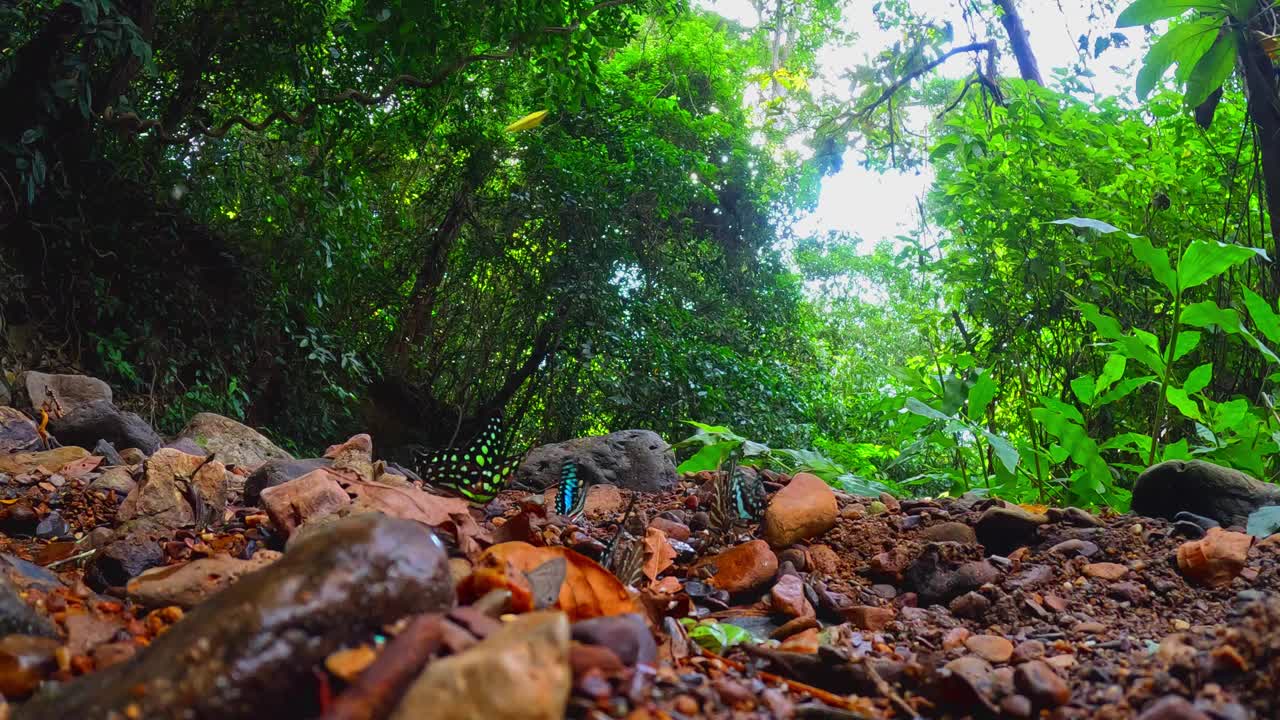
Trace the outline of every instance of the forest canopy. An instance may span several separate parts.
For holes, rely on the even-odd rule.
[[[708,447],[745,441],[756,462],[813,470],[846,490],[933,493],[986,489],[1014,501],[1126,506],[1134,476],[1156,460],[1203,458],[1271,480],[1280,468],[1280,420],[1273,403],[1280,344],[1280,94],[1276,69],[1280,16],[1265,0],[1091,2],[1071,13],[1072,55],[1049,57],[1023,17],[1033,3],[882,0],[869,9],[837,0],[717,3],[646,0],[474,2],[35,0],[0,7],[0,265],[4,368],[81,368],[106,378],[160,430],[175,431],[197,410],[224,413],[310,449],[367,429],[387,455],[408,444],[442,445],[504,412],[524,446],[638,426]],[[930,182],[895,237],[866,237],[811,222],[824,186],[853,167],[865,173],[919,173]],[[1099,73],[1121,79],[1119,91],[1104,89]],[[855,193],[884,192],[871,180]]]

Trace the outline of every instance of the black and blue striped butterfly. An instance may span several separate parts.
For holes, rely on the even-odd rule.
[[[737,450],[729,455],[724,464],[724,468],[714,481],[710,512],[712,527],[724,534],[730,533],[739,522],[757,522],[762,518],[766,503],[766,493],[762,482],[757,474],[749,473],[738,467],[738,454]]]
[[[561,515],[571,519],[581,514],[584,508],[587,491],[587,485],[583,478],[575,461],[571,459],[567,459],[562,463],[560,483],[557,489],[555,501],[555,511]]]
[[[508,440],[500,413],[491,418],[484,429],[463,449],[448,449],[429,454],[417,453],[415,471],[426,483],[455,491],[471,501],[482,503],[492,500],[506,485],[519,462],[519,457],[505,456],[505,446]]]

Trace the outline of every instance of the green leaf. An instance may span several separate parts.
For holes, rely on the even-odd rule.
[[[1220,308],[1214,301],[1203,301],[1186,306],[1182,311],[1180,318],[1181,324],[1197,327],[1217,326],[1228,334],[1238,334],[1241,329],[1239,313],[1235,310]]]
[[[998,388],[989,371],[982,374],[970,389],[968,395],[968,403],[967,412],[969,419],[976,422],[981,421],[984,417],[988,406],[998,392]]]
[[[1185,77],[1212,45],[1217,36],[1222,22],[1220,18],[1211,16],[1197,19],[1174,26],[1151,47],[1137,76],[1136,91],[1139,99],[1144,100],[1174,62],[1179,65],[1179,82],[1185,82]]]
[[[1145,434],[1133,432],[1129,432],[1120,434],[1109,440],[1101,446],[1102,451],[1111,449],[1122,450],[1135,451],[1143,455],[1149,454],[1151,445],[1151,437]]]
[[[1175,407],[1186,417],[1196,420],[1203,420],[1198,404],[1188,396],[1187,392],[1183,389],[1171,385],[1166,388],[1166,397],[1170,404]]]
[[[1094,395],[1101,392],[1105,392],[1113,384],[1124,376],[1127,363],[1127,357],[1119,354],[1110,354],[1102,372],[1097,378],[1094,389]]]
[[[947,421],[953,420],[952,417],[929,406],[918,399],[913,397],[908,397],[905,402],[904,409],[905,410],[914,414],[938,420]]]
[[[1258,509],[1249,516],[1246,528],[1247,533],[1257,538],[1266,538],[1280,531],[1280,506],[1267,506]]]
[[[707,445],[682,463],[676,469],[678,473],[690,473],[717,469],[732,450],[737,447],[740,443],[736,441],[726,441]]]
[[[1187,77],[1184,103],[1187,107],[1194,108],[1200,106],[1215,90],[1219,89],[1234,70],[1239,36],[1233,31],[1228,31],[1217,38],[1212,46],[1200,59]]]
[[[1076,301],[1083,318],[1092,324],[1100,335],[1105,338],[1114,340],[1123,336],[1123,329],[1118,320],[1111,316],[1101,312],[1097,305],[1081,301]]]
[[[1172,294],[1177,292],[1177,277],[1171,265],[1167,251],[1153,246],[1148,238],[1141,236],[1130,236],[1130,245],[1134,255],[1150,269],[1155,279],[1165,286]]]
[[[1241,289],[1246,307],[1255,327],[1271,342],[1280,342],[1280,318],[1272,308],[1269,302],[1247,287],[1242,285]]]
[[[1072,391],[1081,402],[1087,405],[1091,405],[1096,392],[1095,381],[1093,377],[1088,375],[1074,378],[1070,384]]]
[[[1183,331],[1178,334],[1176,344],[1171,362],[1175,362],[1193,351],[1199,344],[1201,340],[1201,333],[1197,331]]]
[[[1265,250],[1236,245],[1230,245],[1215,241],[1211,242],[1199,240],[1190,242],[1178,266],[1177,279],[1182,290],[1194,288],[1223,273],[1235,266],[1255,257],[1268,260]]]
[[[1082,425],[1084,424],[1084,417],[1076,407],[1052,397],[1045,396],[1040,398],[1040,400],[1044,406],[1055,413]]]
[[[1187,377],[1183,385],[1184,391],[1189,394],[1193,394],[1198,393],[1208,386],[1212,378],[1212,373],[1213,367],[1212,363],[1206,363],[1195,368]]]
[[[1094,405],[1101,406],[1115,402],[1127,396],[1136,390],[1155,380],[1157,376],[1144,376],[1142,377],[1130,378],[1121,381],[1111,390],[1100,397]]]
[[[1191,9],[1205,6],[1205,0],[1136,0],[1120,13],[1117,19],[1117,28],[1135,27],[1178,16]]]
[[[1020,458],[1019,453],[1008,440],[1000,436],[984,430],[982,433],[985,438],[990,444],[995,454],[1007,470],[1011,473],[1015,472]]]

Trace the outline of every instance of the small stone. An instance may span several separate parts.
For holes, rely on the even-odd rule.
[[[692,531],[688,526],[680,522],[660,516],[655,518],[650,522],[649,526],[661,530],[670,538],[682,541],[686,541],[691,537]]]
[[[1012,656],[1014,648],[1013,644],[1005,638],[994,635],[973,635],[964,642],[967,649],[992,664],[1002,664],[1008,662]]]
[[[957,617],[969,619],[978,619],[990,609],[991,601],[978,592],[971,591],[952,600],[949,606],[950,611]]]
[[[1100,550],[1097,544],[1090,541],[1079,539],[1070,539],[1052,546],[1049,550],[1050,553],[1062,555],[1070,557],[1077,556],[1088,558],[1097,554]]]
[[[583,515],[596,519],[622,512],[625,508],[625,501],[617,486],[609,484],[596,484],[588,487],[584,505]]]
[[[888,512],[887,506],[882,502],[878,500],[874,500],[869,503],[867,509],[867,514],[874,516],[882,515]]]
[[[1012,695],[1002,699],[1000,707],[1003,715],[1013,718],[1030,718],[1034,709],[1031,700],[1025,696],[1021,695]]]
[[[1195,708],[1190,702],[1181,696],[1169,695],[1147,705],[1139,716],[1137,720],[1209,720],[1209,716]]]
[[[783,548],[820,535],[834,527],[838,510],[834,493],[829,485],[815,475],[799,472],[786,487],[774,494],[767,506],[761,526],[762,536],[773,547]]]
[[[1187,621],[1181,618],[1172,620],[1172,626],[1175,630],[1180,631],[1186,631],[1190,629],[1192,625]]]
[[[89,484],[89,491],[109,491],[114,493],[122,499],[132,493],[137,485],[127,467],[116,466],[107,468]]]
[[[1034,660],[1017,666],[1014,677],[1015,684],[1018,690],[1029,698],[1034,706],[1040,708],[1055,708],[1067,703],[1070,698],[1070,689],[1066,682],[1057,674],[1051,666],[1042,661]]]
[[[1094,621],[1086,621],[1078,623],[1072,627],[1072,632],[1077,634],[1098,635],[1106,633],[1108,627],[1102,623]]]
[[[896,614],[893,608],[889,607],[863,606],[854,606],[841,610],[841,615],[849,622],[859,629],[876,632],[884,630],[894,619]]]
[[[1035,540],[1038,528],[1048,522],[1047,516],[1029,511],[1017,506],[993,507],[985,511],[979,519],[975,527],[978,539],[991,553],[1006,554],[1020,546],[1029,544]]]
[[[657,650],[656,644],[644,618],[637,614],[628,613],[579,621],[571,625],[571,637],[576,642],[604,647],[612,651],[625,666],[632,667],[640,664],[651,665],[656,664]]]
[[[1247,534],[1228,531],[1219,527],[1209,528],[1203,539],[1184,543],[1177,549],[1177,564],[1183,574],[1193,581],[1209,587],[1221,587],[1229,584],[1244,569],[1253,538]]]
[[[165,564],[165,555],[158,542],[145,533],[135,531],[114,539],[91,559],[85,574],[85,581],[90,587],[101,591],[110,587],[122,587],[132,578],[151,568]]]
[[[700,706],[696,699],[689,695],[685,694],[681,694],[676,699],[674,704],[677,711],[684,715],[691,716],[698,714],[700,710]]]
[[[758,588],[774,578],[778,570],[778,561],[776,556],[764,540],[753,540],[710,557],[699,560],[690,571],[692,576],[697,577],[700,571],[708,570],[712,573],[708,583],[718,588],[733,593],[739,593]]]
[[[809,654],[816,654],[821,643],[817,626],[800,632],[790,636],[780,644],[779,649],[786,652],[791,652]]]
[[[94,662],[96,669],[101,670],[126,662],[136,654],[138,647],[132,642],[112,642],[98,645],[94,647],[90,655]]]
[[[1033,639],[1024,641],[1015,646],[1013,654],[1009,661],[1016,664],[1021,664],[1029,661],[1042,659],[1046,653],[1046,647],[1043,641]]]
[[[12,505],[0,507],[0,533],[9,536],[30,536],[35,534],[40,521],[38,513],[24,500],[20,500]]]
[[[950,629],[944,636],[942,645],[945,650],[953,650],[962,647],[972,634],[967,628],[961,626]]]
[[[1088,576],[1094,578],[1111,581],[1116,581],[1122,579],[1129,573],[1129,569],[1125,566],[1117,563],[1103,562],[1086,564],[1082,569],[1083,573]]]
[[[780,565],[780,573],[787,574],[788,567],[792,573],[804,571],[807,566],[808,559],[804,550],[801,546],[793,546],[777,553]]]
[[[243,575],[265,567],[279,558],[282,553],[272,550],[260,550],[249,560],[243,560],[224,554],[192,560],[181,564],[147,570],[128,582],[126,586],[127,597],[148,608],[176,606],[186,609],[194,607],[223,588],[231,585]]]
[[[886,492],[881,492],[878,497],[878,499],[886,508],[890,512],[897,513],[901,511],[901,507],[899,501],[890,494]]]
[[[260,494],[260,502],[278,529],[287,537],[307,521],[323,517],[351,504],[351,499],[329,470],[320,469],[276,486],[263,489]]]
[[[955,542],[963,544],[976,544],[977,536],[973,528],[961,522],[950,521],[933,525],[923,530],[920,535],[927,540],[938,542]]]
[[[773,588],[770,596],[774,610],[790,617],[806,617],[815,615],[814,608],[805,596],[804,583],[798,575],[787,574],[781,576]]]
[[[840,518],[848,520],[857,520],[866,517],[868,513],[867,508],[858,503],[854,503],[841,508],[840,513]]]
[[[38,523],[35,533],[36,537],[40,539],[53,539],[65,537],[70,534],[70,529],[65,521],[57,510],[50,513]]]

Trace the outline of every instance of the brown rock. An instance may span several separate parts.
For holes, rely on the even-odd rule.
[[[766,509],[762,525],[762,536],[774,547],[782,548],[820,535],[835,526],[838,510],[834,492],[827,484],[815,475],[799,472],[788,485],[774,495]]]
[[[616,486],[608,484],[596,484],[589,487],[586,495],[583,514],[588,517],[595,519],[614,514],[621,513],[625,507],[625,501],[620,491]]]
[[[966,648],[971,652],[994,664],[1000,664],[1008,662],[1014,652],[1014,646],[1010,641],[1003,637],[985,634],[972,636],[965,641]]]
[[[287,537],[307,521],[326,516],[350,504],[351,499],[329,470],[319,469],[280,485],[263,489],[260,494],[260,502],[275,525]]]
[[[1185,543],[1177,549],[1177,563],[1184,575],[1195,582],[1211,587],[1220,587],[1229,584],[1244,568],[1253,538],[1247,534],[1228,531],[1217,527],[1209,529],[1202,539]]]
[[[1063,555],[1068,557],[1072,556],[1091,557],[1100,551],[1098,545],[1090,541],[1079,539],[1069,539],[1056,544],[1049,549],[1050,553]]]
[[[113,616],[100,616],[90,613],[69,614],[65,619],[64,623],[67,633],[67,647],[72,655],[87,655],[93,648],[110,640],[123,625],[121,621]]]
[[[229,466],[237,466],[252,470],[271,459],[288,460],[293,458],[290,454],[277,446],[259,432],[234,420],[212,413],[199,413],[193,416],[185,428],[178,434],[178,438],[191,440],[208,452],[214,453],[219,461]]]
[[[571,689],[570,648],[570,631],[567,617],[561,612],[544,611],[521,615],[466,652],[433,662],[413,683],[392,715],[390,720],[415,720],[424,716],[442,720],[466,720],[472,718],[486,718],[492,720],[558,720],[563,717]]]
[[[661,530],[670,538],[682,541],[687,541],[691,535],[691,530],[687,525],[668,518],[660,517],[656,517],[650,522],[649,526]]]
[[[1122,579],[1128,574],[1129,570],[1126,566],[1116,563],[1104,562],[1086,564],[1081,571],[1086,575],[1093,578],[1111,581],[1117,581]]]
[[[938,542],[957,542],[963,544],[973,544],[977,542],[977,537],[973,528],[966,524],[959,522],[952,521],[936,524],[926,528],[921,532],[921,536],[928,540]]]
[[[949,629],[943,638],[943,648],[946,650],[954,650],[964,645],[964,644],[972,634],[967,628],[962,626]]]
[[[203,521],[221,520],[227,501],[227,484],[225,467],[217,460],[210,461],[170,448],[162,448],[154,453],[145,463],[143,476],[137,487],[121,504],[117,516],[118,520],[135,520],[134,525],[147,528],[172,529],[196,523],[198,509]],[[197,503],[201,507],[193,508],[193,498],[198,498]]]
[[[809,565],[813,572],[825,576],[833,576],[837,574],[840,564],[838,555],[828,545],[819,544],[811,546],[808,550]]]
[[[1013,655],[1009,660],[1016,664],[1021,664],[1031,660],[1035,660],[1042,659],[1046,653],[1046,647],[1044,642],[1032,639],[1019,643],[1014,649]]]
[[[1017,506],[993,507],[986,510],[979,519],[975,527],[978,540],[991,552],[1006,554],[1020,546],[1029,544],[1036,539],[1038,528],[1048,522],[1047,516],[1037,513],[1033,513]]]
[[[771,591],[772,605],[775,611],[791,617],[808,617],[816,614],[811,604],[805,596],[804,589],[804,583],[798,575],[789,574],[781,576]]]
[[[1003,715],[1012,718],[1028,718],[1032,716],[1033,708],[1031,700],[1025,696],[1021,695],[1011,695],[1002,700],[1000,706]]]
[[[138,646],[131,642],[112,642],[98,645],[93,649],[90,655],[94,661],[96,669],[100,670],[120,664],[129,660],[136,654]]]
[[[260,550],[249,560],[243,560],[224,554],[198,559],[167,567],[149,569],[128,582],[126,586],[127,597],[146,607],[162,607],[174,605],[187,609],[194,607],[217,591],[232,584],[243,575],[266,566],[280,557],[281,553],[270,550]]]
[[[841,614],[845,619],[859,629],[876,632],[884,630],[895,618],[896,614],[892,607],[861,606],[855,606],[848,608],[842,609]]]
[[[1014,678],[1017,689],[1029,698],[1037,708],[1053,708],[1066,704],[1070,698],[1070,689],[1066,682],[1055,672],[1051,666],[1042,661],[1034,660],[1019,665],[1016,669]]]
[[[690,571],[695,578],[705,567],[712,572],[709,584],[732,593],[744,592],[757,588],[773,579],[778,569],[778,561],[776,556],[764,540],[755,540],[729,549],[716,555],[699,560]]]

